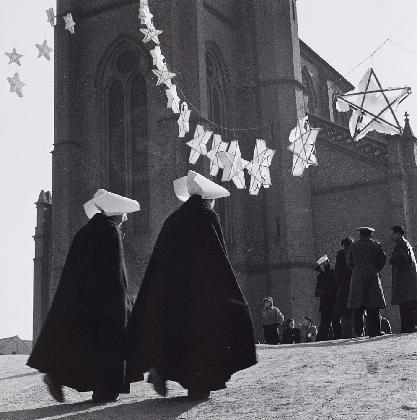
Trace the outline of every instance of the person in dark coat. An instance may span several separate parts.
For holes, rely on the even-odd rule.
[[[249,308],[239,287],[228,257],[218,216],[213,210],[214,199],[230,196],[229,191],[193,171],[189,171],[188,175],[173,182],[176,196],[185,203],[166,219],[157,240],[135,303],[128,329],[128,377],[133,381],[140,379],[144,372],[150,371],[149,381],[160,395],[166,396],[166,380],[175,381],[188,390],[189,399],[204,399],[209,397],[211,391],[223,389],[233,373],[256,364],[255,342]]]
[[[302,320],[302,323],[299,324],[300,330],[301,342],[312,342],[316,341],[317,334],[318,334],[317,328],[313,323],[312,319],[308,316],[304,316]]]
[[[93,391],[93,401],[99,403],[116,400],[120,392],[129,392],[129,386],[125,377],[124,344],[129,306],[127,291],[127,283],[120,228],[121,222],[126,219],[126,213],[139,210],[139,204],[135,201],[99,189],[93,199],[85,204],[85,210],[91,220],[77,232],[72,242],[52,304],[39,336],[26,365],[46,374],[44,380],[52,396],[59,402],[64,402],[62,386],[67,386],[80,392]]]
[[[280,340],[279,339],[278,327],[284,322],[284,317],[280,310],[277,307],[273,306],[273,301],[272,297],[267,297],[263,299],[264,307],[262,310],[262,314],[264,335],[265,340],[266,344],[272,344],[274,345],[279,344]]]
[[[301,334],[300,329],[295,327],[295,323],[294,319],[291,318],[287,320],[286,326],[283,330],[283,337],[282,344],[293,344],[300,343],[301,341]]]
[[[376,230],[368,227],[362,227],[358,229],[360,235],[360,239],[351,245],[348,250],[346,260],[347,265],[352,271],[351,286],[348,301],[348,307],[353,309],[354,321],[354,330],[356,336],[362,336],[364,328],[364,312],[366,309],[367,317],[367,330],[370,337],[381,335],[380,316],[380,310],[386,306],[385,299],[379,275],[386,262],[386,256],[381,244],[372,239],[372,233]]]
[[[400,309],[401,323],[401,332],[405,333],[414,332],[417,325],[417,268],[415,256],[412,248],[410,244],[404,237],[404,228],[401,226],[393,226],[391,229],[391,238],[395,245],[393,253],[388,262],[392,265],[392,305],[399,305]]]
[[[337,312],[339,313],[341,321],[341,331],[342,329],[341,338],[353,338],[353,318],[352,311],[347,305],[350,289],[351,277],[352,273],[346,263],[346,255],[348,249],[353,242],[351,238],[348,237],[341,240],[342,249],[338,251],[336,256],[335,273],[338,285],[337,308]]]
[[[330,335],[330,327],[333,331],[333,338],[336,339],[340,338],[341,333],[340,320],[336,308],[337,295],[338,291],[338,286],[334,270],[331,267],[327,256],[325,255],[318,260],[316,270],[318,272],[317,277],[317,282],[315,292],[315,296],[320,298],[320,302],[319,311],[321,316],[319,330],[315,341],[325,341],[329,339]]]

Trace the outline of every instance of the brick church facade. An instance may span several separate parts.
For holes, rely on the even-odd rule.
[[[202,115],[225,127],[251,128],[273,121],[261,130],[219,131],[225,141],[237,138],[244,158],[251,159],[256,138],[262,136],[270,147],[277,150],[271,168],[272,186],[254,197],[230,184],[231,197],[216,204],[224,229],[230,257],[241,287],[251,307],[257,331],[261,328],[260,313],[262,298],[270,294],[286,316],[299,320],[308,313],[318,322],[318,303],[314,295],[315,280],[314,263],[321,254],[329,254],[332,264],[341,239],[348,235],[356,237],[355,227],[369,224],[376,228],[376,238],[390,252],[389,229],[392,224],[404,224],[411,243],[417,240],[417,188],[416,143],[407,120],[402,136],[387,137],[370,135],[356,143],[349,136],[346,117],[335,110],[333,95],[354,88],[341,75],[298,38],[296,0],[148,0],[156,28],[165,30],[160,37],[162,50],[172,71],[178,73],[174,81]],[[187,139],[178,139],[177,117],[167,108],[164,89],[156,86],[148,47],[141,42],[137,0],[59,0],[57,16],[72,12],[77,31],[73,36],[59,25],[55,28],[55,131],[52,196],[42,191],[38,201],[38,224],[35,237],[36,244],[34,290],[34,340],[38,334],[58,282],[73,235],[87,221],[82,205],[100,187],[137,199],[143,209],[128,219],[124,241],[131,294],[136,295],[154,243],[164,220],[179,204],[172,190],[172,181],[189,170]],[[287,150],[289,132],[303,112],[304,105],[313,126],[323,127],[316,143],[318,166],[308,168],[301,179],[291,176],[292,156]],[[390,269],[388,265],[381,274],[388,305],[385,313],[398,330],[398,310],[390,305]],[[194,169],[208,175],[208,168],[201,158]],[[192,133],[196,122],[204,121],[193,112],[191,122]]]

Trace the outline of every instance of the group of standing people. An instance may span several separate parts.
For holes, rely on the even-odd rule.
[[[27,364],[45,374],[44,380],[51,395],[59,402],[64,401],[63,386],[67,386],[82,392],[93,391],[93,403],[104,403],[115,401],[121,393],[129,393],[130,383],[143,380],[145,372],[149,372],[148,380],[159,395],[167,396],[167,380],[177,381],[188,391],[189,399],[207,399],[212,391],[225,388],[231,375],[256,363],[255,342],[249,308],[240,290],[230,263],[217,214],[213,210],[214,200],[231,195],[227,190],[194,171],[189,171],[188,175],[174,181],[174,191],[182,205],[167,218],[158,237],[133,308],[129,301],[121,228],[127,214],[140,209],[138,202],[101,189],[84,206],[89,222],[77,232],[71,245],[51,307]]]
[[[367,335],[371,337],[378,336],[391,330],[388,321],[381,317],[380,311],[387,306],[379,274],[387,262],[387,257],[381,244],[372,238],[375,229],[368,227],[359,227],[359,239],[355,242],[350,238],[345,238],[341,241],[342,249],[337,252],[335,270],[332,269],[328,257],[323,255],[317,262],[317,282],[315,295],[320,298],[320,309],[321,320],[317,340],[328,340],[331,332],[334,338],[349,338]],[[413,249],[404,236],[405,232],[403,226],[392,226],[391,231],[391,239],[394,244],[394,249],[388,261],[392,266],[392,295],[391,304],[400,306],[401,326],[401,333],[414,332],[417,325],[417,268]]]

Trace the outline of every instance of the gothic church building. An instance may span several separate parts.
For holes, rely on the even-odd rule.
[[[315,280],[314,263],[321,254],[328,254],[333,264],[340,240],[348,235],[357,237],[355,227],[369,224],[376,228],[376,238],[390,252],[389,229],[392,224],[403,224],[412,243],[417,240],[417,192],[416,143],[407,120],[402,136],[387,137],[370,135],[356,143],[349,136],[346,116],[336,112],[333,94],[353,89],[352,85],[298,37],[296,0],[148,0],[156,28],[164,30],[160,37],[162,50],[172,71],[178,74],[174,80],[192,105],[201,111],[202,117],[191,112],[191,133],[184,139],[178,138],[177,116],[167,109],[164,89],[156,85],[148,44],[143,44],[138,19],[138,0],[58,0],[57,16],[71,12],[76,23],[74,36],[65,30],[60,18],[55,28],[55,129],[52,195],[42,191],[38,201],[34,288],[34,340],[38,334],[56,288],[73,235],[87,220],[82,206],[100,187],[139,200],[142,210],[128,219],[124,241],[131,294],[136,295],[155,241],[164,220],[179,204],[173,192],[172,181],[194,169],[208,176],[207,161],[201,158],[195,167],[188,163],[189,148],[185,144],[192,135],[196,124],[207,118],[224,127],[252,128],[270,122],[262,130],[218,131],[226,141],[237,138],[244,158],[251,160],[256,138],[262,137],[276,153],[271,168],[272,186],[253,196],[229,183],[225,185],[231,192],[231,197],[216,204],[222,223],[232,264],[241,287],[250,305],[258,334],[261,329],[260,311],[263,296],[272,296],[286,317],[294,317],[297,323],[303,315],[311,315],[318,322],[318,302],[314,296]],[[303,113],[303,107],[309,113],[311,124],[322,128],[317,143],[318,166],[308,168],[302,178],[291,176],[292,155],[287,149],[289,133]],[[390,265],[381,274],[388,303],[390,299]],[[398,330],[398,309],[388,305],[385,313]]]

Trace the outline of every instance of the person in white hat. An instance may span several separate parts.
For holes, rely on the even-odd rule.
[[[321,319],[316,341],[327,341],[330,337],[330,332],[332,328],[334,340],[340,338],[341,332],[340,318],[336,310],[338,287],[334,270],[332,269],[327,255],[323,255],[317,262],[316,272],[318,272],[317,277],[317,282],[315,292],[315,296],[320,298],[320,303],[319,310]]]
[[[129,392],[129,384],[124,377],[124,343],[129,301],[121,235],[119,227],[126,218],[126,214],[140,210],[138,202],[101,189],[84,206],[89,222],[77,232],[70,247],[59,283],[51,307],[27,364],[45,374],[44,380],[53,398],[60,402],[64,402],[63,386],[67,386],[82,392],[93,391],[93,401],[99,403],[116,400],[120,392]]]
[[[189,171],[188,175],[173,182],[175,194],[184,204],[167,218],[158,237],[133,310],[127,333],[128,352],[127,363],[129,381],[140,380],[145,372],[150,371],[149,381],[160,395],[167,395],[166,380],[178,381],[187,391],[190,399],[207,399],[211,391],[223,389],[233,373],[256,364],[255,340],[248,306],[240,290],[228,257],[218,216],[213,210],[214,200],[231,195],[227,190],[194,171]]]

